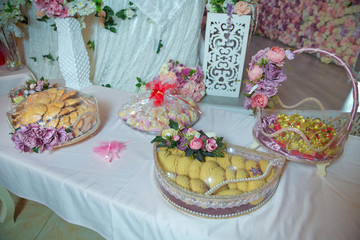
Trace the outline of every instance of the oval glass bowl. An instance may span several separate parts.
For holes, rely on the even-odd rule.
[[[96,131],[100,125],[99,110],[97,101],[95,97],[91,95],[87,95],[69,88],[51,88],[51,89],[40,92],[33,93],[22,101],[12,110],[6,113],[8,124],[13,132],[22,124],[30,124],[32,123],[37,124],[42,127],[53,127],[58,128],[63,127],[68,128],[70,127],[75,137],[69,141],[56,146],[54,147],[57,148],[73,144],[78,142],[88,137]],[[35,104],[39,104],[46,105],[47,109],[40,117],[38,112],[33,116],[29,116],[32,114],[26,114],[26,119],[30,119],[31,122],[26,122],[21,116],[30,106]],[[51,113],[50,115],[51,108],[59,109],[57,114]],[[59,92],[60,97],[53,97],[53,92]],[[64,100],[60,100],[61,96],[64,96]],[[67,94],[67,98],[65,99],[65,94]],[[63,104],[58,103],[63,101]],[[31,101],[28,103],[25,101]],[[52,116],[48,118],[47,116]]]
[[[158,159],[158,149],[155,143],[154,148],[155,172],[155,181],[160,192],[167,202],[178,209],[189,214],[201,217],[213,219],[222,219],[235,217],[247,214],[258,209],[266,203],[273,195],[277,188],[286,158],[234,145],[227,144],[227,151],[230,156],[235,155],[241,156],[247,160],[254,160],[258,162],[261,160],[267,160],[269,164],[263,174],[254,178],[247,178],[226,180],[221,182],[208,190],[203,194],[194,192],[179,185],[174,180],[174,173],[164,171]],[[254,190],[240,194],[234,195],[215,195],[215,193],[225,185],[243,182],[247,182],[258,180],[262,181],[271,174],[273,174],[265,184]]]
[[[334,59],[345,69],[352,83],[353,91],[353,105],[350,113],[342,113],[338,111],[326,111],[322,104],[318,99],[310,97],[304,99],[294,105],[290,106],[285,105],[278,99],[279,103],[284,110],[262,110],[258,107],[256,122],[253,128],[253,135],[259,144],[277,154],[283,155],[286,159],[298,162],[317,165],[321,176],[326,176],[325,167],[336,160],[340,158],[344,150],[344,146],[352,126],[354,122],[358,106],[358,96],[357,83],[354,75],[352,71],[342,59],[331,53],[324,50],[311,48],[305,48],[293,51],[296,55],[304,52],[325,54]],[[296,108],[307,103],[312,103],[318,106],[320,110],[296,110]],[[275,118],[279,119],[283,122],[285,118],[287,125],[275,128],[271,123]],[[295,122],[298,126],[288,122],[289,118],[295,116],[296,113],[300,122]],[[282,119],[278,118],[282,115]]]

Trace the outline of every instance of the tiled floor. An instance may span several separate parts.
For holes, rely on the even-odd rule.
[[[7,223],[0,224],[0,240],[100,240],[104,239],[96,232],[80,226],[68,223],[62,219],[44,205],[28,200],[20,198],[11,193],[16,205],[15,214],[15,224]],[[1,210],[1,200],[0,202],[0,212]]]

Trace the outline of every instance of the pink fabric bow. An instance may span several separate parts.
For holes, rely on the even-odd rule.
[[[102,157],[108,162],[113,162],[111,161],[115,158],[119,159],[120,158],[118,154],[118,153],[126,147],[126,145],[129,141],[125,143],[123,143],[113,140],[115,141],[107,142],[102,142],[101,141],[100,146],[96,147],[93,148],[93,152],[96,153],[97,153]]]

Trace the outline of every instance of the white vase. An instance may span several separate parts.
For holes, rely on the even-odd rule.
[[[58,48],[59,64],[60,70],[64,78],[65,82],[65,86],[78,90],[81,90],[92,85],[90,81],[90,63],[89,58],[81,32],[80,24],[78,20],[74,18],[56,18],[55,21],[57,29],[58,35]]]
[[[233,97],[239,97],[240,90],[247,45],[249,34],[250,22],[251,18],[249,15],[239,16],[233,14],[232,23],[230,30],[229,41],[224,37],[228,33],[227,26],[228,15],[226,14],[212,13],[208,12],[207,18],[205,40],[205,45],[203,67],[204,77],[206,88],[206,93],[209,95]]]

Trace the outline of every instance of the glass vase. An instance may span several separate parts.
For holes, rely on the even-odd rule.
[[[10,31],[3,28],[1,28],[0,39],[0,47],[5,57],[5,63],[9,71],[15,71],[21,68],[22,66],[20,55],[16,45],[15,36],[14,38],[14,33]]]

